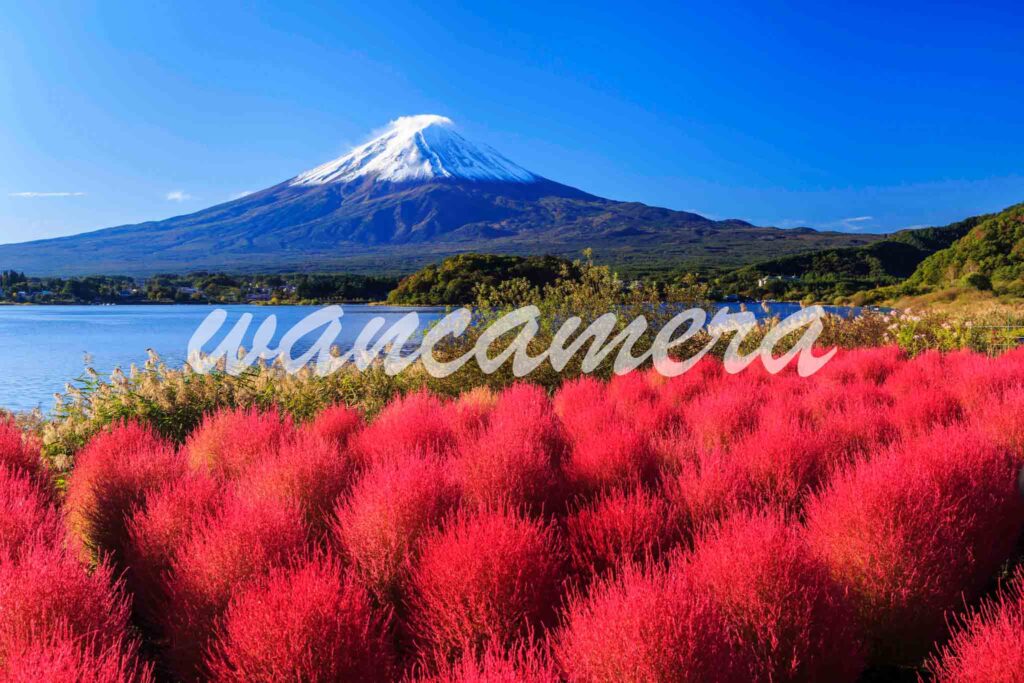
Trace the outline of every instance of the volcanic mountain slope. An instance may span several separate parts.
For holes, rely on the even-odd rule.
[[[0,246],[0,268],[13,268],[36,275],[101,273],[148,274],[163,271],[216,270],[253,271],[338,269],[356,272],[402,272],[455,253],[482,251],[495,253],[575,255],[591,246],[600,260],[629,266],[656,262],[675,266],[732,265],[815,249],[868,244],[881,236],[756,227],[740,220],[714,221],[696,214],[601,198],[533,174],[488,147],[472,143],[456,131],[449,119],[431,114],[395,119],[383,134],[346,155],[265,190],[188,215],[54,239]]]

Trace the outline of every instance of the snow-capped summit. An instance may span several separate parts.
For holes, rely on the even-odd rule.
[[[473,143],[455,131],[453,122],[447,117],[430,114],[400,117],[391,122],[384,133],[367,143],[357,147],[344,156],[301,174],[291,181],[291,185],[316,185],[348,182],[364,177],[372,177],[381,181],[400,182],[439,179],[455,179],[525,183],[537,182],[540,178],[512,162],[488,146]]]

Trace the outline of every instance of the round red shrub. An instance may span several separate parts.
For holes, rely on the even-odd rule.
[[[754,431],[734,444],[728,455],[743,472],[742,479],[749,484],[754,503],[758,506],[777,507],[796,512],[802,507],[803,499],[829,477],[838,466],[847,462],[847,455],[837,443],[827,425],[815,428],[803,425],[793,414],[780,411],[763,421]]]
[[[271,683],[286,680],[314,682],[389,680],[395,659],[389,637],[389,616],[387,612],[375,609],[365,588],[335,560],[329,557],[319,557],[295,567],[276,568],[265,578],[251,583],[235,595],[223,618],[209,667],[214,681],[262,682]]]
[[[167,482],[146,496],[144,505],[134,511],[128,523],[129,542],[125,555],[128,568],[126,579],[135,599],[135,608],[151,622],[166,608],[165,577],[179,551],[188,543],[192,536],[217,509],[223,497],[221,484],[205,472],[189,472],[178,480]]]
[[[349,560],[364,582],[380,600],[396,601],[404,583],[407,564],[422,536],[441,522],[445,515],[458,503],[458,492],[444,463],[434,457],[414,457],[398,460],[382,461],[372,466],[354,486],[350,494],[339,502],[333,532],[343,555]]]
[[[487,426],[481,430],[476,438],[464,444],[455,466],[465,501],[472,506],[485,507],[506,503],[514,507],[524,506],[531,511],[556,511],[562,507],[567,489],[560,464],[566,448],[558,421],[551,409],[547,395],[541,387],[527,384],[517,384],[502,392],[490,413]]]
[[[855,612],[823,563],[813,555],[798,528],[786,523],[779,513],[734,516],[697,542],[687,567],[696,590],[705,591],[738,635],[738,646],[755,659],[755,679],[777,681],[855,681],[863,668],[864,659]]]
[[[497,402],[497,395],[489,388],[481,385],[461,394],[453,405],[456,421],[457,439],[461,440],[475,437],[483,427],[487,424],[490,414]]]
[[[135,506],[140,504],[148,492],[181,476],[185,468],[184,463],[172,446],[148,428],[137,423],[128,422],[119,424],[94,436],[76,457],[74,468],[69,478],[64,506],[68,527],[84,548],[95,553],[110,552],[116,561],[120,561],[127,543],[127,517]]]
[[[454,407],[445,404],[436,396],[426,391],[420,391],[396,399],[387,405],[367,427],[360,432],[352,442],[353,451],[365,462],[370,463],[393,459],[400,460],[412,454],[429,454],[450,455],[457,445],[457,434]]]
[[[40,455],[40,445],[36,439],[24,435],[11,418],[0,417],[0,468],[6,467],[23,470],[42,484],[48,482],[48,474]]]
[[[914,661],[943,630],[944,613],[971,599],[1009,556],[1019,536],[1024,518],[1024,504],[1017,490],[1015,467],[1006,453],[971,427],[957,426],[937,430],[901,445],[858,465],[809,502],[807,510],[809,541],[839,582],[851,592],[877,662]]]
[[[564,564],[561,549],[553,528],[506,509],[473,513],[461,512],[451,517],[443,529],[431,534],[423,541],[420,556],[413,569],[410,583],[409,620],[423,658],[448,662],[466,652],[477,653],[490,644],[505,646],[550,622],[560,594]]]
[[[749,509],[756,498],[756,488],[749,478],[750,472],[728,453],[720,449],[699,452],[693,461],[683,463],[678,474],[664,483],[663,492],[690,533],[697,532],[741,510]]]
[[[177,554],[167,579],[167,602],[164,611],[164,628],[169,640],[166,656],[168,664],[181,679],[192,679],[200,670],[203,653],[216,621],[228,604],[232,595],[244,582],[263,575],[276,566],[280,566],[305,549],[307,537],[302,511],[294,504],[266,504],[234,495],[228,497],[220,511],[204,522]]]
[[[320,437],[334,444],[339,448],[344,448],[350,440],[364,425],[362,413],[357,409],[340,404],[325,409],[309,422],[302,426],[301,431]]]
[[[467,654],[453,664],[443,662],[434,675],[425,675],[413,677],[415,683],[559,683],[563,680],[557,667],[552,660],[546,649],[530,641],[526,641],[505,649],[491,645],[479,656]]]
[[[66,627],[59,627],[50,632],[32,637],[22,637],[16,641],[0,667],[0,683],[37,683],[41,681],[48,683],[153,683],[152,667],[141,663],[137,655],[138,643],[126,640],[101,644],[92,639],[78,637],[68,633]]]
[[[113,572],[108,564],[100,563],[89,574],[80,562],[65,550],[38,543],[22,549],[18,558],[0,553],[0,662],[4,661],[21,644],[64,628],[71,638],[93,638],[99,647],[105,648],[117,642],[126,631],[130,607],[113,580]]]
[[[575,440],[591,431],[593,428],[592,411],[603,409],[609,413],[604,384],[592,377],[586,376],[563,383],[553,397],[553,409],[562,422],[571,440]]]
[[[906,361],[906,354],[896,345],[873,348],[842,349],[817,373],[817,377],[843,385],[862,380],[878,385],[883,384],[894,371]]]
[[[666,396],[660,389],[667,379],[652,370],[647,372],[634,371],[621,375],[614,375],[608,383],[607,391],[608,399],[615,408],[618,415],[638,427],[641,431],[653,434],[669,434],[679,430],[682,418],[682,414],[672,399],[666,400]]]
[[[594,411],[591,431],[581,433],[574,442],[565,468],[570,482],[577,492],[587,495],[606,489],[618,487],[631,487],[639,482],[649,483],[657,480],[659,459],[650,437],[624,419]]]
[[[56,546],[61,540],[64,532],[63,522],[43,492],[25,471],[0,465],[0,554],[18,555],[23,550],[33,545],[33,541],[38,540],[44,544]]]
[[[985,602],[977,609],[956,621],[952,639],[928,663],[928,669],[940,683],[991,683],[997,681],[1018,681],[1024,671],[1024,593],[1021,582],[1023,577],[1019,572],[1016,581],[997,600]]]
[[[599,574],[609,569],[659,556],[682,539],[683,523],[678,510],[659,494],[638,486],[631,490],[612,490],[583,505],[569,515],[566,520],[567,542],[573,567],[584,574]]]
[[[274,409],[267,411],[240,408],[232,410],[224,409],[207,416],[202,423],[187,439],[184,450],[191,469],[207,471],[217,476],[229,479],[237,477],[251,465],[275,454],[281,445],[292,437],[294,429],[290,418],[283,417]]]
[[[1001,447],[1008,451],[1018,464],[1024,464],[1024,387],[1008,389],[1000,399],[993,400],[978,410],[972,419],[978,428]]]
[[[265,499],[269,503],[292,501],[301,507],[311,528],[319,530],[324,527],[338,497],[350,484],[354,469],[353,460],[338,449],[334,443],[312,433],[301,433],[280,445],[277,452],[250,466],[249,470],[238,479],[237,486],[247,497]]]
[[[668,568],[658,565],[643,571],[633,566],[594,585],[586,596],[576,592],[570,596],[564,618],[565,624],[556,637],[555,651],[557,659],[569,681],[633,681],[658,682],[662,681],[736,683],[750,681],[754,663],[749,653],[733,645],[725,620],[711,600],[693,587],[680,567],[674,564]]]
[[[715,386],[696,398],[684,408],[684,416],[687,433],[683,438],[690,440],[698,449],[710,450],[719,447],[727,447],[755,429],[759,423],[761,405],[765,392],[764,385],[752,378],[749,372],[745,371],[737,375],[726,375]]]

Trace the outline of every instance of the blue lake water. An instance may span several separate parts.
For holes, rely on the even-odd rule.
[[[169,366],[181,366],[186,359],[188,342],[199,325],[216,307],[188,305],[168,306],[0,306],[0,407],[12,410],[51,409],[54,393],[63,391],[65,383],[81,376],[87,363],[103,375],[118,367],[127,371],[132,363],[143,365],[149,348],[155,349]],[[404,308],[345,304],[338,344],[344,350],[350,348],[365,324],[373,317],[382,316],[389,324],[412,311],[418,312],[421,328],[444,316],[444,308]],[[220,306],[229,313],[218,340],[247,312],[253,317],[244,345],[251,348],[251,338],[257,327],[270,315],[276,316],[277,328],[274,343],[289,329],[318,308],[299,306]],[[770,314],[785,316],[799,309],[797,304],[772,304]],[[855,316],[860,310],[826,307],[830,312]],[[760,318],[768,314],[759,305],[753,303],[747,307]],[[296,356],[303,350],[301,342],[295,346]],[[730,303],[730,309],[735,311],[739,305]]]
[[[147,358],[147,348],[153,348],[169,366],[181,366],[186,359],[188,343],[199,324],[217,307],[189,305],[159,306],[0,306],[0,407],[12,410],[50,409],[53,404],[53,393],[63,391],[65,383],[82,375],[86,362],[103,375],[118,367],[127,371],[132,362],[142,366]],[[444,308],[401,308],[378,306],[344,305],[338,344],[343,350],[350,347],[363,327],[371,318],[379,316],[391,323],[413,310],[417,312],[422,326],[444,316]],[[261,322],[273,314],[277,320],[276,342],[282,334],[319,307],[223,305],[229,316],[215,342],[247,312],[253,316],[246,345]]]

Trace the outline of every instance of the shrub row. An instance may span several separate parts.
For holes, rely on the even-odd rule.
[[[911,360],[888,348],[844,353],[810,379],[750,369],[732,376],[711,360],[675,379],[641,371],[603,382],[575,379],[550,396],[534,385],[474,391],[452,400],[416,392],[394,401],[369,422],[350,408],[334,407],[301,424],[273,411],[224,410],[209,414],[178,448],[136,423],[120,423],[94,437],[78,457],[61,500],[34,455],[39,449],[8,425],[0,433],[0,614],[0,672],[15,680],[31,666],[91,680],[335,681],[344,680],[495,681],[854,681],[869,667],[923,665],[949,680],[989,680],[1020,643],[1020,602],[1017,584],[996,600],[985,598],[1005,564],[1016,560],[1024,515],[1016,478],[1024,459],[1024,355],[924,354]],[[138,660],[140,637],[152,664]],[[966,603],[981,607],[957,618]]]

